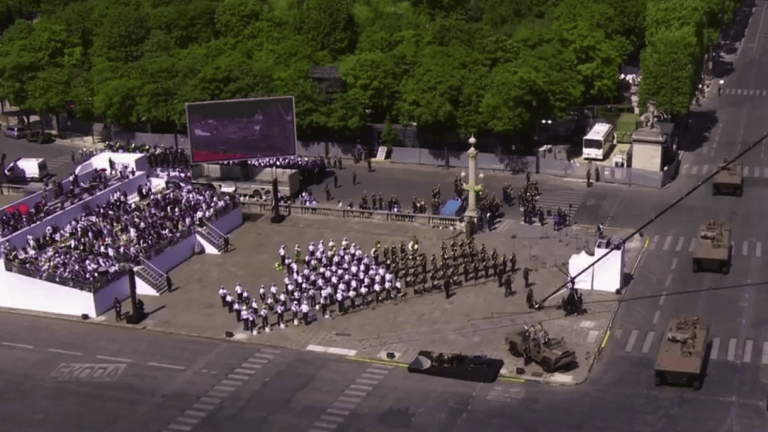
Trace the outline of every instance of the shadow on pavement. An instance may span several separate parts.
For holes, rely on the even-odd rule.
[[[718,122],[718,118],[715,111],[690,111],[688,114],[688,121],[686,125],[686,130],[683,131],[683,139],[680,140],[678,149],[687,152],[692,152],[697,150],[703,146],[707,139],[707,135],[714,127]]]

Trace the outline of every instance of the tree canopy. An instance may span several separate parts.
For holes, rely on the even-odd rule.
[[[0,96],[15,106],[41,113],[59,113],[68,108],[80,117],[96,117],[121,126],[184,125],[184,103],[196,101],[286,95],[295,96],[299,134],[306,138],[330,131],[342,134],[356,134],[368,123],[393,124],[417,124],[425,129],[469,135],[489,131],[506,134],[526,132],[539,120],[564,116],[573,105],[608,103],[618,92],[617,74],[629,54],[641,52],[643,100],[656,99],[660,107],[683,113],[697,84],[704,52],[732,18],[737,0],[409,0],[83,0],[0,0]],[[340,85],[331,86],[310,76],[309,69],[316,66],[336,66]]]

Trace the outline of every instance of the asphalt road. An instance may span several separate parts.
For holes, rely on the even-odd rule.
[[[709,368],[712,376],[703,390],[653,387],[649,360],[610,351],[601,359],[592,379],[580,387],[553,387],[530,383],[476,384],[409,374],[404,370],[351,361],[342,358],[224,341],[207,340],[115,327],[1,313],[0,324],[4,331],[0,341],[0,385],[9,391],[0,392],[0,412],[4,430],[23,431],[212,431],[235,430],[279,431],[504,431],[575,430],[615,430],[630,431],[685,430],[713,431],[762,430],[766,421],[765,390],[755,378],[757,367],[715,363]],[[65,366],[73,363],[105,365],[123,370],[109,374],[112,381],[96,380],[93,373]]]
[[[11,139],[0,133],[0,153],[6,153],[6,166],[15,159],[20,157],[31,158],[45,158],[51,173],[57,175],[58,178],[63,178],[72,173],[76,165],[72,164],[71,159],[71,152],[74,150],[77,154],[78,162],[80,157],[78,148],[72,146],[54,143],[42,145],[28,142],[24,139]]]

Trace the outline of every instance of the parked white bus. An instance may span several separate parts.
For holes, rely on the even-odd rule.
[[[583,139],[583,157],[587,159],[604,160],[611,148],[615,143],[615,137],[614,128],[611,124],[605,123],[597,123]]]

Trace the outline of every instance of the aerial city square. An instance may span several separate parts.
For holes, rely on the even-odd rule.
[[[274,432],[649,431],[768,431],[768,321],[762,317],[768,273],[762,257],[768,201],[768,127],[768,40],[766,2],[685,0],[419,1],[381,0],[0,0],[0,380],[0,431],[105,432],[193,432],[235,430]]]

